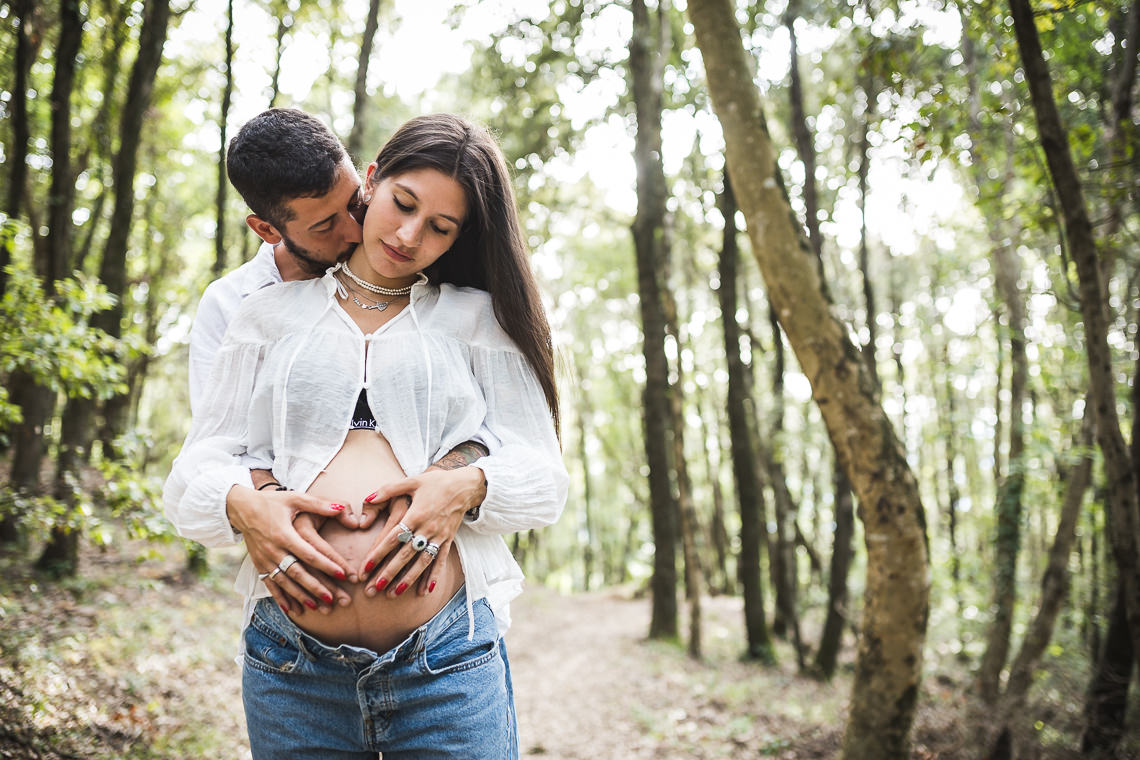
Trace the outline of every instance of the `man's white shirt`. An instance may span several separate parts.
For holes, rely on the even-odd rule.
[[[208,285],[202,297],[191,329],[189,343],[189,392],[192,415],[199,414],[205,384],[209,379],[213,363],[229,323],[246,297],[257,290],[283,281],[275,261],[273,245],[263,242],[254,258]]]

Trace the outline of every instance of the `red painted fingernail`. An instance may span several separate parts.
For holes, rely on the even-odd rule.
[[[304,603],[309,609],[314,610],[317,608],[316,603],[311,600],[305,600]]]
[[[333,511],[340,512],[346,509],[346,505],[337,504],[333,504],[329,506]]]
[[[331,604],[333,600],[331,595],[327,593],[323,594],[322,595],[322,599],[327,603]]]
[[[435,590],[434,589],[436,585],[436,581],[432,580],[434,581],[431,581],[428,588],[428,592],[430,593]]]
[[[407,587],[407,583],[400,583],[396,588],[396,594],[398,595],[402,594]]]
[[[337,570],[335,574],[335,577],[339,580],[345,580],[346,578],[346,574],[341,570]]]
[[[366,502],[370,502],[377,496],[378,492],[379,491],[377,491],[364,498],[365,503]]]
[[[366,563],[365,570],[366,573],[371,572],[375,565],[374,561],[370,561]]]
[[[282,611],[287,614],[289,613],[289,609],[283,604],[279,605]]]
[[[383,590],[386,586],[389,580],[382,578],[377,582],[376,587],[379,590]]]

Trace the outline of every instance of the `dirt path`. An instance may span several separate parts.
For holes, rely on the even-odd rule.
[[[769,757],[808,758],[829,756],[838,746],[838,732],[815,721],[843,709],[843,684],[824,685],[793,678],[790,668],[765,669],[735,661],[734,649],[740,623],[739,600],[721,599],[705,600],[708,661],[696,664],[679,647],[645,642],[650,604],[605,592],[564,597],[540,587],[532,587],[512,606],[513,626],[507,638],[515,686],[522,756],[582,759]]]

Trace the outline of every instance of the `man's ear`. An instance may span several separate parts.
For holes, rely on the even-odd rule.
[[[267,243],[275,245],[281,242],[283,237],[274,226],[255,214],[251,214],[246,217],[246,222],[252,231]]]

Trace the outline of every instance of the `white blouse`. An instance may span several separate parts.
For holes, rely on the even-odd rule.
[[[422,280],[413,286],[408,307],[367,336],[337,303],[338,283],[331,271],[319,279],[283,283],[249,294],[229,326],[186,439],[164,487],[165,512],[182,536],[213,548],[239,541],[226,516],[226,494],[235,485],[251,486],[250,468],[271,469],[282,485],[305,492],[344,443],[358,395],[364,388],[378,427],[407,475],[416,476],[460,443],[471,439],[484,443],[491,454],[475,462],[487,478],[486,494],[477,519],[461,524],[455,540],[466,577],[468,603],[487,596],[502,630],[509,626],[509,601],[521,592],[523,575],[501,535],[544,526],[557,520],[567,499],[568,477],[545,396],[528,362],[497,322],[488,292],[444,284],[437,288]],[[247,556],[234,587],[246,596],[246,620],[254,599],[268,594]]]

